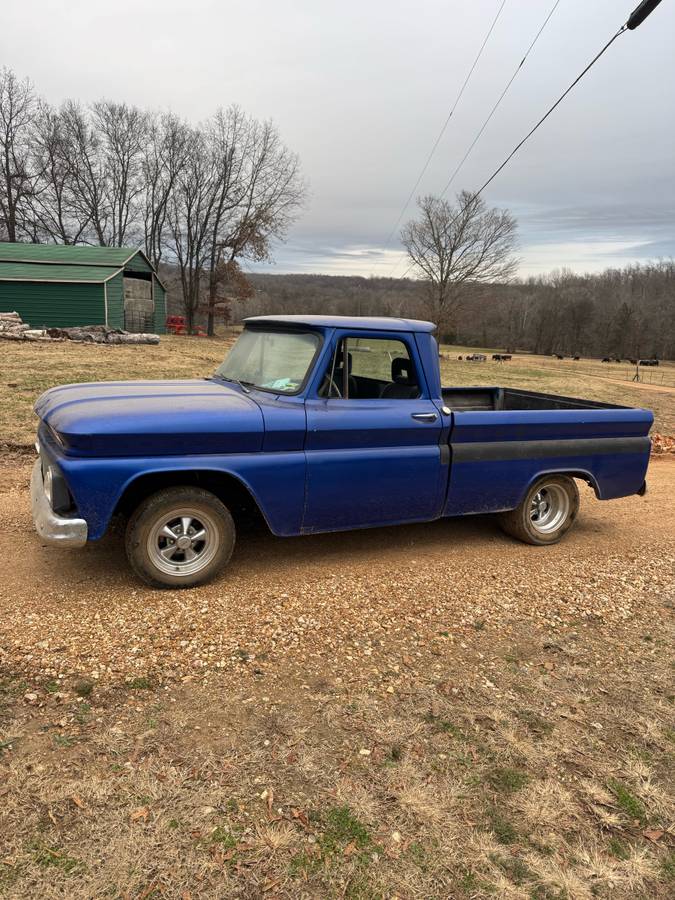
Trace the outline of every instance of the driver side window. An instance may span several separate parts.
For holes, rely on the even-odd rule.
[[[331,358],[318,396],[348,399],[414,399],[420,396],[419,382],[415,366],[404,341],[367,337],[351,337],[340,340]],[[345,373],[345,358],[347,362],[347,370]]]

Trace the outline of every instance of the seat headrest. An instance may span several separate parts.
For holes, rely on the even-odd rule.
[[[392,380],[395,383],[405,385],[416,385],[416,381],[415,377],[414,368],[411,360],[403,357],[397,357],[392,360],[391,368]]]

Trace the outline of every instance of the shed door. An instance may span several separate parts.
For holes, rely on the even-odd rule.
[[[145,333],[154,331],[154,302],[151,280],[125,276],[123,280],[124,290],[124,326],[127,331],[138,333]]]

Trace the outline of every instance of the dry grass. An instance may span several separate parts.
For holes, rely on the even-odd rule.
[[[655,416],[655,430],[668,435],[675,434],[675,363],[669,362],[663,363],[657,368],[640,367],[641,384],[633,382],[635,367],[627,363],[604,364],[597,360],[558,360],[550,357],[516,354],[512,361],[504,363],[493,362],[490,358],[484,363],[475,363],[457,360],[458,355],[465,356],[467,348],[443,346],[442,350],[441,371],[443,385],[497,385],[584,398],[634,407],[639,406],[651,409]],[[490,357],[492,350],[484,350]]]
[[[210,375],[223,359],[231,342],[231,337],[210,339],[165,336],[158,347],[109,346],[67,343],[45,344],[0,342],[0,444],[23,447],[33,446],[35,427],[32,404],[43,391],[57,384],[104,380],[158,378],[198,378]],[[664,363],[657,369],[641,369],[642,377],[652,382],[637,387],[630,382],[635,369],[627,364],[605,364],[589,360],[576,361],[517,354],[510,363],[487,362],[482,364],[459,362],[456,357],[473,348],[443,346],[442,383],[462,385],[503,385],[582,397],[631,406],[645,406],[655,411],[656,430],[666,434],[675,434],[675,363]]]
[[[675,754],[668,730],[673,718],[672,659],[638,647],[627,670],[619,652],[633,638],[629,627],[599,632],[588,626],[574,639],[574,655],[595,660],[579,672],[570,652],[556,653],[555,671],[546,670],[548,636],[515,635],[520,647],[529,646],[517,666],[510,662],[513,641],[476,634],[469,649],[477,657],[490,650],[495,688],[480,687],[450,654],[442,659],[444,676],[459,685],[459,692],[446,697],[423,664],[411,672],[406,689],[386,699],[361,690],[289,680],[271,696],[263,678],[239,685],[167,684],[141,694],[122,686],[97,686],[85,702],[65,682],[56,696],[45,683],[32,687],[38,699],[23,700],[28,686],[10,679],[3,683],[0,728],[11,740],[0,759],[0,893],[10,897],[237,897],[470,898],[668,898],[673,892]],[[639,718],[628,701],[640,679]],[[542,728],[533,714],[534,702],[550,728]],[[626,796],[638,802],[645,814],[638,818]],[[570,684],[584,703],[571,706]],[[672,630],[663,635],[664,649],[675,635]]]

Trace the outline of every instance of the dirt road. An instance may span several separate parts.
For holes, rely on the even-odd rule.
[[[157,592],[145,588],[129,573],[120,539],[111,539],[72,553],[41,546],[31,526],[27,493],[29,464],[4,469],[0,498],[0,557],[8,562],[0,589],[0,658],[6,667],[31,675],[54,677],[78,675],[116,681],[142,676],[178,678],[236,674],[255,660],[258,667],[283,678],[291,670],[367,681],[380,678],[391,662],[483,626],[505,635],[515,620],[548,627],[591,620],[609,625],[634,618],[650,620],[656,600],[673,589],[675,546],[675,459],[656,459],[650,467],[648,495],[603,504],[583,485],[581,514],[571,534],[556,548],[533,548],[504,537],[492,517],[470,518],[422,525],[280,540],[263,533],[242,534],[231,567],[219,581],[198,590]]]

